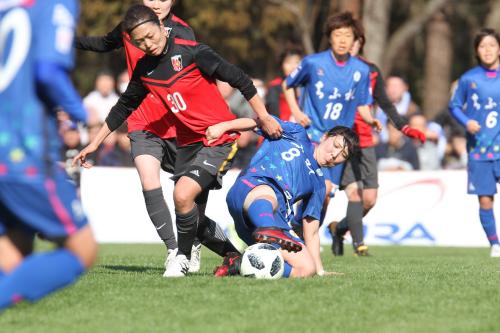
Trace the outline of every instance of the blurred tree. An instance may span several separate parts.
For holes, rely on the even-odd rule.
[[[426,34],[425,72],[423,101],[422,105],[424,111],[428,118],[433,119],[442,111],[446,109],[450,97],[449,94],[452,58],[452,34],[450,25],[445,14],[441,11],[434,15],[427,25]]]
[[[378,65],[382,63],[384,53],[387,41],[391,6],[393,0],[365,0],[363,10],[363,23],[365,30],[366,42],[364,50],[366,57],[371,61]]]

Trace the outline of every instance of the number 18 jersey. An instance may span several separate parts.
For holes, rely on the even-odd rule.
[[[305,86],[304,92],[301,98],[301,107],[304,113],[308,115],[312,122],[307,132],[312,141],[319,142],[323,134],[335,126],[340,125],[348,127],[353,127],[354,119],[358,106],[373,104],[370,89],[370,70],[368,65],[355,57],[351,57],[345,62],[337,62],[333,55],[331,49],[323,52],[307,56],[302,61],[298,68],[287,77],[286,82],[288,87]]]

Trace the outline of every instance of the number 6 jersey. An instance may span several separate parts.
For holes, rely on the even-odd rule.
[[[498,117],[500,98],[500,71],[488,70],[480,66],[471,69],[461,76],[459,80],[458,86],[454,93],[449,105],[450,109],[457,108],[461,109],[469,119],[476,120],[481,127],[480,131],[474,135],[467,133],[467,146],[470,160],[495,160],[500,159],[500,126]]]

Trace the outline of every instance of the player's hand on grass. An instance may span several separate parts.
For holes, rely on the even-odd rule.
[[[467,131],[472,134],[475,134],[480,131],[481,127],[477,121],[472,119],[467,122],[466,127]]]
[[[219,123],[208,127],[205,133],[207,139],[207,143],[210,144],[212,143],[221,137],[226,131],[226,129],[223,123]]]
[[[417,139],[422,143],[425,143],[426,139],[426,135],[421,131],[417,129],[411,127],[407,125],[405,125],[401,130],[401,132],[410,138]]]
[[[92,167],[94,165],[86,160],[87,155],[92,153],[96,151],[97,147],[91,144],[90,144],[81,151],[74,157],[72,162],[72,166],[76,166],[78,161],[82,167],[87,168],[87,169]]]
[[[319,276],[343,276],[344,274],[345,273],[337,272],[330,272],[322,270],[321,270],[317,272],[318,277]]]
[[[275,118],[269,115],[263,118],[259,118],[260,126],[263,132],[269,137],[273,139],[278,139],[280,138],[282,134],[282,130],[281,126]]]

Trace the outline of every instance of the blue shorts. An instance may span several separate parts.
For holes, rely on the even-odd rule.
[[[244,241],[247,245],[251,245],[255,243],[252,234],[256,228],[247,217],[243,208],[245,199],[250,191],[257,186],[262,185],[270,186],[275,191],[278,202],[278,209],[274,212],[275,223],[275,227],[283,229],[286,234],[297,241],[302,242],[294,233],[292,234],[289,232],[292,230],[291,225],[286,221],[293,220],[293,211],[292,207],[288,208],[289,205],[285,199],[284,195],[278,187],[271,180],[264,177],[257,177],[246,176],[242,177],[238,177],[228,193],[226,199],[229,211],[235,223],[235,229],[240,239]]]
[[[4,180],[0,180],[0,235],[4,235],[8,229],[19,229],[29,234],[39,233],[50,240],[62,240],[75,233],[88,223],[80,202],[77,197],[75,187],[65,174],[61,173],[55,177],[46,179],[31,183]]]
[[[500,160],[484,161],[479,161],[469,160],[467,169],[468,173],[468,193],[478,195],[493,195],[497,193],[497,183],[500,182]]]

